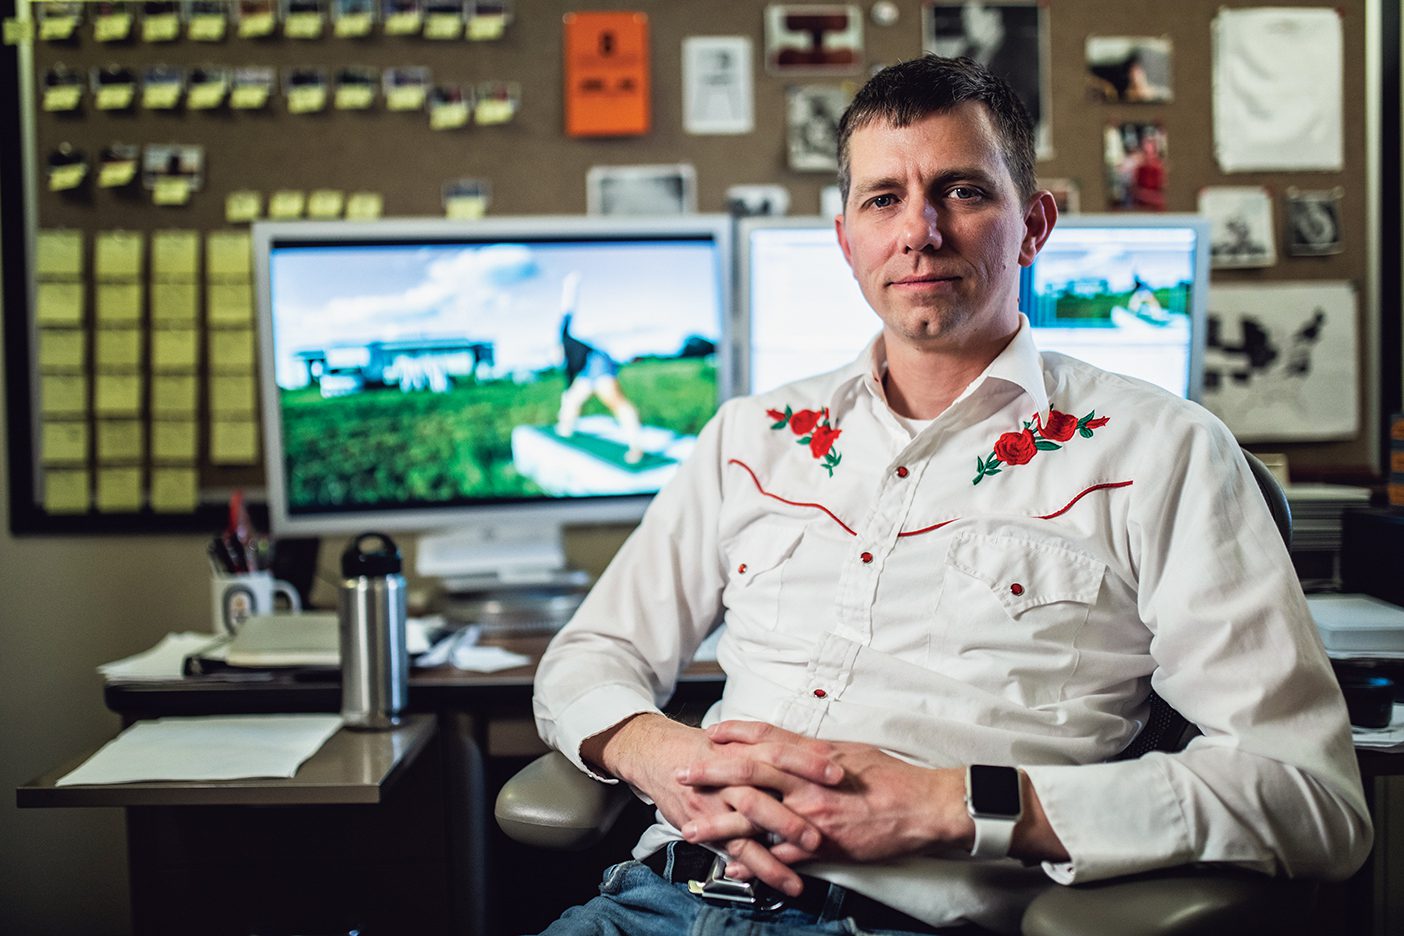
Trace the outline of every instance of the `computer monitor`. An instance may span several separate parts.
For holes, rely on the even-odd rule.
[[[691,449],[702,426],[732,389],[728,217],[700,215],[668,219],[510,218],[474,221],[278,222],[254,224],[253,235],[261,352],[265,450],[271,521],[275,533],[318,535],[369,530],[442,532],[419,539],[417,571],[450,578],[537,576],[561,565],[560,528],[564,524],[634,520]]]
[[[1066,353],[1104,368],[1144,379],[1188,399],[1198,399],[1202,388],[1202,368],[1209,271],[1209,225],[1200,216],[1171,214],[1075,214],[1061,217],[1033,266],[1022,270],[1019,306],[1029,317],[1040,349]],[[742,220],[737,236],[739,305],[746,323],[743,386],[761,393],[795,379],[845,365],[881,326],[862,296],[837,245],[832,219],[816,217],[760,217]]]

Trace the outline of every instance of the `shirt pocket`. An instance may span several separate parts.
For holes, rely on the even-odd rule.
[[[722,595],[729,629],[740,635],[750,632],[775,630],[779,616],[784,578],[784,567],[793,555],[802,537],[803,525],[765,519],[750,524],[722,547],[727,570],[727,581]]]
[[[1058,544],[1006,536],[967,533],[952,539],[944,564],[943,583],[928,653],[928,665],[945,675],[1028,706],[1058,702],[1078,662],[1077,639],[1100,592],[1107,564],[1095,558]]]

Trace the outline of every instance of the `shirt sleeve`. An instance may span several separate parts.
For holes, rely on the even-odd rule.
[[[536,673],[533,706],[540,737],[594,778],[606,781],[581,759],[582,742],[638,713],[657,712],[672,694],[679,673],[720,618],[724,578],[719,560],[717,526],[721,510],[721,437],[727,406],[701,432],[693,453],[655,499],[570,622],[552,639]]]
[[[1143,430],[1166,434],[1153,463],[1139,466],[1127,534],[1136,569],[1140,618],[1152,632],[1153,689],[1204,733],[1179,754],[1152,753],[1134,761],[1078,766],[1032,766],[1024,768],[1071,860],[1043,866],[1053,880],[1071,884],[1189,863],[1223,863],[1280,875],[1343,880],[1363,863],[1373,836],[1344,704],[1280,534],[1235,440],[1222,425],[1206,416],[1177,431],[1166,421]]]

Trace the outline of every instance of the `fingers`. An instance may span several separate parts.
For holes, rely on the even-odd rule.
[[[750,787],[732,787],[722,791],[721,798],[733,811],[694,816],[679,829],[687,840],[694,843],[713,842],[766,835],[773,836],[780,841],[794,843],[802,850],[812,852],[818,848],[823,838],[817,829],[778,800],[764,792]]]
[[[843,768],[834,763],[834,747],[828,743],[803,737],[763,723],[736,721],[726,721],[709,727],[706,731],[712,742],[719,744],[746,744],[752,746],[746,759],[762,761],[790,775],[822,785],[838,784],[844,776]]]
[[[798,873],[776,858],[764,845],[753,839],[746,838],[729,841],[726,846],[727,853],[732,859],[727,868],[728,876],[735,877],[733,870],[741,874],[748,872],[764,883],[792,897],[797,896],[803,891],[803,885]]]

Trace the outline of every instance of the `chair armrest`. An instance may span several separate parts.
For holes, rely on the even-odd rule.
[[[553,751],[536,759],[510,778],[500,791],[495,803],[495,816],[499,826],[509,837],[524,844],[552,849],[577,850],[586,848],[600,840],[610,829],[631,797],[630,789],[623,784],[612,785],[599,782],[584,774],[561,753]]]
[[[1101,936],[1112,932],[1122,936],[1218,936],[1225,933],[1266,933],[1285,934],[1309,931],[1318,887],[1317,882],[1274,878],[1226,869],[1179,869],[1100,883],[1070,886],[1051,886],[1031,902],[1022,919],[1022,936]]]

